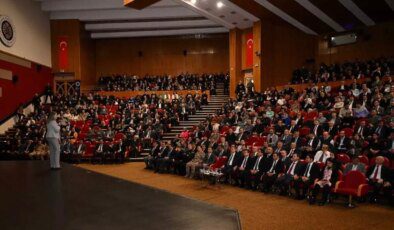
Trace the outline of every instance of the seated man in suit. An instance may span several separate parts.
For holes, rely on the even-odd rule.
[[[117,144],[116,143],[113,149],[114,150],[115,158],[120,160],[122,162],[124,161],[126,149],[126,142],[125,144],[121,138]]]
[[[352,162],[347,164],[346,165],[344,171],[344,176],[348,174],[351,171],[358,171],[364,174],[365,176],[366,170],[365,171],[365,166],[364,164],[360,162],[360,158],[357,156],[353,156],[352,158]]]
[[[173,147],[171,143],[169,141],[167,144],[167,151],[165,156],[160,159],[159,164],[159,173],[169,173],[171,167],[173,166],[174,158],[175,155],[174,154],[175,152]]]
[[[273,153],[272,156],[264,169],[263,175],[260,177],[261,183],[260,187],[261,191],[266,193],[270,191],[272,186],[275,182],[279,174],[283,172],[283,166],[282,162],[279,158],[279,156],[277,153]]]
[[[329,133],[329,134],[331,137],[335,137],[336,136],[338,132],[338,128],[335,125],[334,121],[330,120],[331,121],[328,121],[327,125],[324,130]]]
[[[275,147],[277,143],[279,138],[278,137],[274,132],[274,130],[272,127],[269,131],[269,134],[267,136],[267,141],[269,146],[274,147]]]
[[[64,139],[62,142],[61,147],[61,151],[62,159],[65,160],[70,160],[70,156],[72,153],[74,149],[72,148],[74,147],[70,142],[68,139]]]
[[[247,186],[251,188],[253,189],[251,190],[256,190],[257,187],[260,182],[260,179],[264,172],[264,164],[263,153],[261,149],[257,149],[257,154],[255,157],[255,162],[252,169],[249,172],[247,179]]]
[[[347,153],[350,148],[350,146],[351,142],[349,138],[345,136],[345,131],[341,131],[340,130],[339,135],[336,139],[334,145],[334,149],[338,150],[336,151],[338,152],[342,152]]]
[[[292,160],[291,164],[286,166],[286,171],[277,178],[276,182],[275,182],[280,192],[280,195],[286,195],[288,191],[289,186],[291,182],[291,181],[299,179],[302,172],[303,165],[299,162],[299,158],[298,154],[293,154]]]
[[[210,145],[207,149],[207,153],[204,158],[203,163],[203,168],[208,169],[211,165],[215,163],[216,159],[216,155],[213,153],[213,149]]]
[[[285,129],[283,134],[280,139],[280,141],[284,142],[283,143],[283,146],[286,148],[290,147],[291,141],[292,141],[292,137],[289,130],[287,129]]]
[[[159,149],[156,157],[152,158],[153,159],[154,171],[155,173],[159,172],[160,167],[160,163],[162,159],[163,158],[167,155],[168,147],[167,149],[166,143],[165,141],[161,141]]]
[[[378,201],[378,197],[381,191],[387,193],[387,186],[385,186],[386,182],[390,182],[390,173],[389,169],[385,166],[383,165],[384,161],[384,157],[380,156],[379,156],[375,158],[375,165],[369,168],[366,175],[368,182],[373,188],[372,195],[371,193],[370,201],[375,203]]]
[[[294,142],[293,141],[290,145],[287,155],[287,157],[291,158],[294,153],[300,154],[299,153],[299,149],[297,149],[297,144]]]
[[[144,160],[146,166],[145,169],[153,169],[154,167],[154,163],[155,159],[157,156],[160,150],[158,143],[159,142],[154,141],[152,145],[152,148],[149,153],[148,156],[145,157]]]
[[[242,160],[240,160],[238,165],[236,173],[237,177],[237,185],[238,183],[240,187],[244,187],[249,172],[252,168],[254,163],[254,159],[251,157],[250,156],[249,150],[245,149],[242,152],[243,156]]]
[[[306,196],[310,186],[314,184],[315,180],[319,177],[320,173],[320,169],[318,165],[313,161],[313,157],[311,155],[307,155],[305,159],[306,164],[303,168],[302,174],[298,180],[295,180],[294,187],[296,194],[296,199],[302,200]]]
[[[301,147],[303,156],[306,156],[308,154],[313,154],[318,150],[320,149],[321,142],[319,138],[313,133],[310,133],[307,141],[305,146]]]
[[[231,145],[227,163],[224,166],[222,172],[225,174],[226,182],[232,183],[235,178],[235,173],[238,167],[239,161],[241,160],[242,156],[242,155],[237,152],[236,149],[235,145]]]

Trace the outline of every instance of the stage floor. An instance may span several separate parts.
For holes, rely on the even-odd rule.
[[[0,162],[0,229],[121,229],[217,229],[240,229],[239,218],[236,210],[224,208],[174,194],[157,189],[93,172],[67,164],[62,164],[62,170],[56,171],[49,170],[49,163],[45,161],[23,161],[11,162]]]

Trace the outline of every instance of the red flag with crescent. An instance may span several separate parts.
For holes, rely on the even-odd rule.
[[[61,38],[60,36],[58,40],[59,58],[59,69],[60,71],[64,71],[68,69],[68,41],[67,37],[63,36]]]
[[[253,33],[250,33],[246,34],[246,56],[246,67],[252,67],[253,65],[253,42]]]

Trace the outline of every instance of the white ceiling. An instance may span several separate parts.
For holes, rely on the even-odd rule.
[[[139,10],[128,8],[123,6],[123,0],[35,0],[41,2],[43,11],[50,12],[50,19],[78,19],[85,23],[85,28],[90,31],[92,38],[146,37],[153,36],[164,36],[194,34],[223,33],[235,27],[243,29],[252,26],[254,21],[259,19],[227,0],[196,0],[195,2],[190,0],[163,0],[144,9]],[[219,1],[223,3],[222,7],[216,6]]]

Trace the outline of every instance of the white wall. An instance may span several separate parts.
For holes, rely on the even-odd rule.
[[[41,5],[39,1],[29,0],[0,0],[0,15],[6,15],[10,17],[15,27],[16,33],[16,40],[14,45],[10,48],[5,46],[0,42],[0,50],[17,56],[46,66],[51,67],[51,46],[49,14],[41,11]]]

